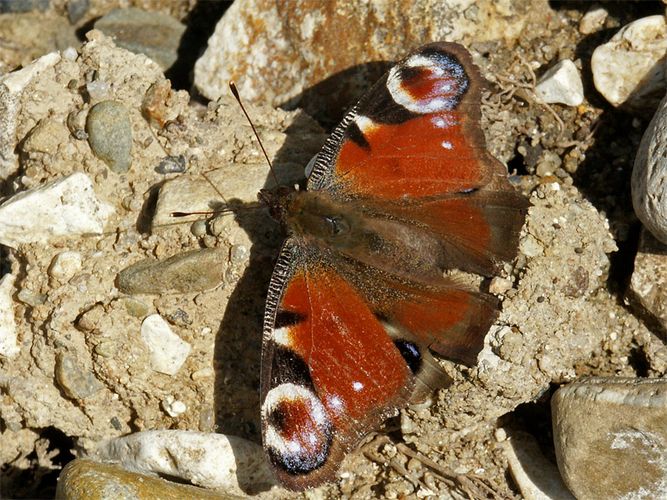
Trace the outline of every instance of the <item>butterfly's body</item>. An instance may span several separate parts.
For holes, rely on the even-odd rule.
[[[288,235],[302,248],[314,248],[322,255],[327,255],[329,260],[351,260],[406,279],[431,283],[442,280],[446,258],[437,237],[424,228],[405,220],[401,220],[390,213],[375,210],[369,205],[357,200],[344,203],[336,200],[324,191],[299,191],[295,190],[277,199],[281,206],[279,219]]]
[[[278,478],[290,489],[303,489],[332,479],[345,453],[390,415],[441,383],[444,378],[428,349],[457,361],[473,364],[497,312],[497,299],[447,276],[446,271],[456,269],[491,277],[501,263],[514,257],[527,203],[508,183],[505,168],[486,152],[478,124],[480,78],[466,51],[455,44],[438,43],[422,47],[394,67],[344,119],[319,153],[305,191],[282,188],[260,194],[288,235],[275,268],[268,294],[264,328],[261,396],[264,445]]]

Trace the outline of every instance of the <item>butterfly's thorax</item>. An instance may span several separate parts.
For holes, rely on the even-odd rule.
[[[358,261],[412,281],[432,282],[442,277],[443,249],[436,237],[420,226],[398,219],[387,212],[380,212],[370,208],[361,200],[338,201],[323,191],[293,191],[283,198],[282,223],[290,236],[304,240],[310,245],[314,245],[327,252]]]

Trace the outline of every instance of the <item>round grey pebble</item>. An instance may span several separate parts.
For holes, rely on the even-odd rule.
[[[194,222],[193,222],[190,229],[192,234],[197,237],[201,237],[207,234],[207,222],[204,220],[198,220]]]
[[[131,165],[132,133],[129,113],[121,103],[115,101],[107,100],[99,103],[92,107],[88,115],[86,123],[86,131],[88,135],[88,141],[94,154],[108,165],[111,170],[117,173],[123,173],[128,171]]]

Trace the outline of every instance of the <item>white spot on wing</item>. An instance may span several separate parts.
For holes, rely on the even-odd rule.
[[[355,125],[356,124],[362,133],[362,134],[366,135],[374,130],[378,125],[371,119],[363,115],[359,115],[354,118]]]
[[[355,381],[352,385],[353,389],[358,392],[362,390],[364,386],[361,382]]]
[[[280,328],[275,328],[273,332],[273,339],[277,344],[288,347],[291,346],[291,338],[288,327],[282,327]]]
[[[442,141],[441,146],[446,149],[451,150],[453,149],[453,146],[451,142],[447,141]]]

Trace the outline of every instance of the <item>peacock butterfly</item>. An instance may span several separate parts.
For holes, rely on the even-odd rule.
[[[285,487],[299,491],[334,479],[344,455],[388,417],[443,382],[444,376],[428,351],[469,365],[474,363],[488,329],[497,316],[498,300],[445,274],[452,268],[491,277],[502,262],[514,258],[528,203],[508,182],[506,168],[486,151],[480,124],[480,91],[483,80],[466,49],[456,44],[440,42],[423,46],[392,67],[346,115],[316,157],[305,190],[289,189],[263,190],[259,195],[288,233],[269,286],[264,323],[261,384],[261,401],[263,445],[276,475]]]

